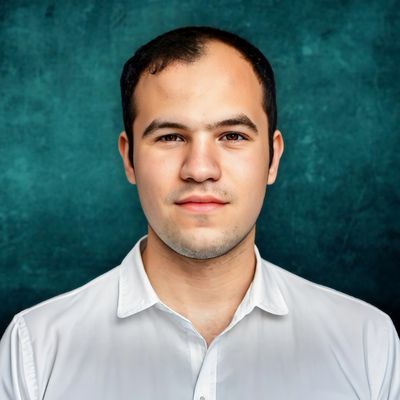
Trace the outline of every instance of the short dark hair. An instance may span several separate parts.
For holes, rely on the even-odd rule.
[[[184,63],[194,62],[204,54],[204,46],[211,41],[219,41],[236,49],[252,66],[254,71],[263,86],[263,107],[266,113],[268,121],[269,153],[271,163],[273,156],[273,134],[276,129],[277,121],[277,112],[274,73],[269,62],[259,49],[238,35],[212,27],[200,26],[190,26],[171,30],[157,37],[140,47],[130,59],[124,64],[120,81],[124,127],[128,138],[129,148],[129,159],[133,166],[133,124],[136,112],[133,93],[140,78],[145,69],[151,74],[155,74],[161,71],[171,63],[176,61]]]

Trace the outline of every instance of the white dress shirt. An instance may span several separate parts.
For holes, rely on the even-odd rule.
[[[79,288],[46,301],[17,314],[6,331],[0,343],[0,400],[15,400],[213,400],[348,400],[353,399],[400,400],[400,344],[394,326],[387,315],[365,302],[308,281],[262,259],[255,245],[256,269],[254,279],[228,327],[208,345],[188,320],[161,302],[151,285],[143,266],[141,255],[145,242],[146,235],[139,240],[120,265]]]

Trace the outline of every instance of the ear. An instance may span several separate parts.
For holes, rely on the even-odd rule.
[[[281,157],[284,149],[284,144],[281,132],[277,129],[274,133],[273,138],[273,159],[270,166],[268,174],[267,184],[270,185],[274,183],[276,179],[280,160]]]
[[[131,163],[129,159],[129,143],[126,132],[122,131],[119,136],[118,141],[118,148],[122,159],[125,172],[126,176],[128,180],[131,184],[136,184],[136,180],[134,168]]]

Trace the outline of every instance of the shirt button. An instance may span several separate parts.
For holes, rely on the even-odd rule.
[[[205,400],[205,397],[204,396],[200,396],[199,400]]]

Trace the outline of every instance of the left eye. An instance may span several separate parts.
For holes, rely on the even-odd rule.
[[[167,142],[173,141],[177,141],[173,139],[181,139],[178,135],[174,134],[167,134],[162,136],[157,140]]]
[[[242,135],[238,133],[234,132],[229,132],[222,136],[227,138],[227,141],[239,141],[246,140],[246,138]]]

